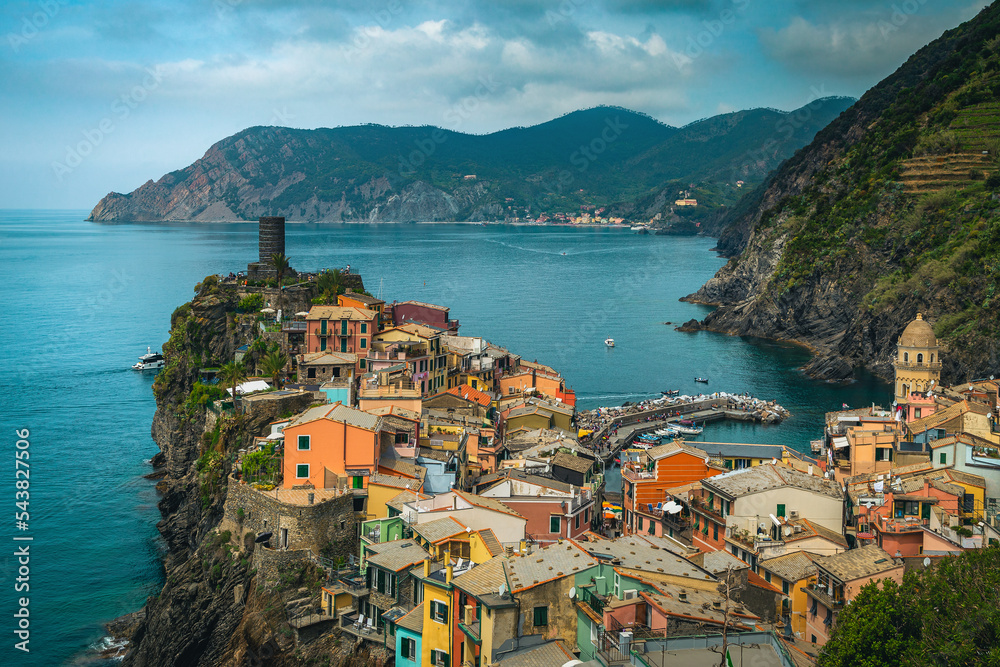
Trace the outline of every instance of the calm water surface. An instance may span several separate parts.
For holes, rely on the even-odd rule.
[[[167,338],[170,312],[193,296],[192,286],[207,274],[240,270],[257,257],[256,224],[166,224],[100,225],[84,222],[85,211],[1,211],[0,216],[0,280],[5,287],[4,324],[0,331],[0,419],[12,471],[16,427],[31,429],[30,527],[26,534],[32,535],[30,584],[32,635],[30,660],[13,650],[10,619],[0,663],[48,665],[85,662],[88,649],[102,638],[102,623],[137,608],[161,587],[160,544],[154,524],[159,520],[153,483],[141,479],[157,449],[149,434],[155,404],[151,391],[152,375],[133,372],[129,367],[148,345],[157,350]],[[701,439],[787,444],[807,452],[809,440],[820,436],[822,414],[843,404],[860,405],[886,400],[888,388],[870,376],[846,387],[809,380],[798,371],[808,354],[793,346],[703,333],[679,333],[670,325],[703,316],[709,309],[676,300],[695,290],[725,262],[712,253],[713,239],[639,236],[625,230],[445,225],[288,225],[286,250],[294,267],[308,270],[349,265],[364,276],[367,290],[387,300],[419,299],[450,306],[463,334],[482,336],[524,356],[556,366],[578,393],[582,409],[654,397],[669,387],[687,393],[722,390],[775,399],[794,413],[779,427],[729,423],[708,426]],[[15,564],[12,556],[0,556],[3,563],[0,605],[4,618],[13,618]],[[11,511],[0,527],[0,538],[11,546],[15,530]],[[13,503],[13,477],[8,473],[6,498]],[[710,378],[709,387],[692,382],[696,375]],[[612,350],[602,344],[609,335],[617,341]]]

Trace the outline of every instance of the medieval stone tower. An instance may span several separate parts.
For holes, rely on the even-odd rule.
[[[894,361],[895,375],[895,399],[898,405],[908,403],[910,392],[926,392],[932,385],[937,386],[940,380],[941,364],[938,344],[932,328],[919,312],[914,320],[906,326],[897,343],[897,355]]]

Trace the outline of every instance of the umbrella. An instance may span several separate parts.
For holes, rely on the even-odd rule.
[[[295,316],[300,317],[305,317],[309,315],[309,313],[304,311],[301,311],[296,313],[295,312]]]
[[[264,308],[259,312],[270,314],[272,314],[276,312],[274,309],[270,308]]]

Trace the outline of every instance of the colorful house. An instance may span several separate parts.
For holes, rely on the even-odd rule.
[[[371,346],[372,335],[376,333],[376,312],[365,309],[335,306],[324,306],[318,305],[312,307],[306,319],[307,329],[306,338],[307,352],[311,353],[327,351],[356,354],[358,358],[356,376],[367,370],[365,358]]]
[[[390,365],[404,364],[415,386],[419,387],[421,395],[426,397],[435,394],[444,389],[448,373],[447,364],[447,357],[441,345],[441,330],[415,323],[407,323],[383,330],[375,336],[374,345],[369,354],[369,364],[375,371]]]
[[[349,287],[343,294],[337,295],[338,306],[358,308],[371,311],[376,314],[375,322],[376,332],[381,330],[386,321],[384,311],[385,301],[369,295],[355,292]]]
[[[395,637],[396,641],[395,654],[395,666],[400,667],[421,667],[423,623],[425,611],[423,601],[395,622]]]
[[[429,554],[412,539],[403,539],[370,545],[366,548],[365,571],[365,582],[370,594],[360,602],[359,611],[367,619],[372,619],[374,628],[381,632],[384,624],[383,614],[397,606],[409,608],[418,602],[414,598],[414,588],[410,573],[411,568],[422,563]]]
[[[509,469],[505,478],[498,481],[490,488],[480,492],[480,496],[499,499],[507,506],[527,519],[526,536],[538,544],[544,545],[564,539],[577,538],[590,529],[591,521],[596,511],[593,490],[518,470]]]
[[[844,606],[852,601],[863,586],[873,581],[891,579],[898,583],[902,582],[904,566],[901,560],[897,560],[878,547],[870,545],[835,555],[816,558],[817,578],[815,584],[805,589],[810,600],[806,618],[805,640],[821,646],[828,641],[837,616]]]
[[[490,528],[502,544],[518,544],[525,536],[526,519],[500,501],[457,490],[453,490],[427,499],[414,500],[403,504],[403,518],[414,526],[450,516],[472,530]]]
[[[387,446],[395,440],[396,428],[377,416],[339,404],[318,406],[307,410],[294,419],[284,430],[285,446],[283,461],[283,488],[310,485],[315,488],[346,487],[365,488],[369,477],[377,470],[383,438]]]
[[[392,304],[387,308],[391,312],[393,325],[398,326],[409,323],[416,323],[436,328],[452,334],[457,334],[460,325],[458,320],[450,319],[450,308],[422,302],[411,300]]]
[[[806,618],[809,602],[805,589],[816,580],[816,568],[813,555],[803,551],[799,551],[760,561],[759,570],[767,582],[781,589],[783,597],[781,610],[782,620],[794,635],[799,638],[805,638]]]

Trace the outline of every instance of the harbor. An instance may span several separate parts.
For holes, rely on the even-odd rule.
[[[674,427],[683,422],[701,424],[728,419],[738,421],[778,424],[788,417],[790,412],[776,402],[757,398],[744,394],[731,394],[724,392],[717,392],[709,395],[664,397],[621,406],[599,408],[578,413],[576,422],[579,432],[581,444],[590,449],[608,465],[639,436]]]

